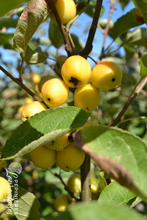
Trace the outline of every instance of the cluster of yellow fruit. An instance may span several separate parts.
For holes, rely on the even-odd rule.
[[[10,200],[11,202],[11,188],[9,183],[5,178],[1,177],[0,178],[0,215],[5,211],[7,207],[7,204]]]
[[[61,195],[57,197],[54,201],[54,208],[57,210],[55,211],[61,212],[66,210],[73,204],[75,204],[75,200],[68,194],[64,194],[66,195]],[[77,195],[81,193],[81,178],[79,173],[73,173],[69,178],[67,182],[67,186],[70,192],[71,192]],[[93,175],[91,175],[91,186],[90,184],[91,189],[92,199],[98,198],[98,183],[95,176]]]
[[[47,76],[43,78],[42,83],[38,83],[38,90],[41,94],[42,99],[47,105],[52,107],[56,107],[60,106],[64,104],[68,101],[69,93],[70,88],[74,89],[73,96],[74,102],[76,106],[86,111],[90,112],[96,109],[100,102],[101,98],[100,91],[105,92],[116,88],[121,85],[122,77],[122,72],[120,68],[113,62],[109,61],[103,61],[95,65],[91,71],[91,67],[88,61],[82,57],[78,55],[73,55],[65,60],[61,68],[61,75],[62,79],[58,78],[47,78]]]

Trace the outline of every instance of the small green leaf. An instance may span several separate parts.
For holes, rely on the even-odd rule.
[[[76,107],[70,107],[66,107],[54,108],[43,111],[30,118],[19,126],[13,133],[7,141],[2,151],[2,158],[5,159],[11,159],[17,156],[23,155],[29,152],[37,147],[55,139],[56,138],[76,129],[83,126],[86,122],[90,114]]]
[[[142,56],[140,60],[140,73],[141,77],[146,77],[147,75],[147,54],[146,54]]]
[[[66,220],[64,219],[73,220],[77,220],[81,219],[88,220],[94,220],[98,219],[103,220],[109,219],[107,220],[122,220],[126,219],[133,220],[145,220],[146,218],[134,210],[132,210],[128,207],[122,206],[118,206],[112,203],[110,204],[104,203],[99,205],[95,202],[91,202],[86,204],[84,203],[80,203],[76,205],[71,205],[70,209],[69,210],[62,213],[55,217],[53,217],[49,220],[54,220],[52,219],[59,220]]]
[[[24,58],[22,54],[22,56],[23,60],[30,64],[35,64],[43,62],[48,58],[48,54],[47,52],[43,52],[41,48],[39,46],[37,49],[33,50],[28,46],[27,45],[27,49],[26,47]]]
[[[10,17],[8,18],[0,18],[0,29],[2,29],[4,27],[8,28],[13,27],[15,28],[17,25],[18,19],[14,19]]]
[[[147,47],[147,40],[146,42],[147,34],[147,29],[145,28],[139,28],[133,31],[127,32],[127,33],[123,39],[123,41],[122,46],[127,45],[134,45]]]
[[[31,193],[24,189],[20,187],[18,187],[17,197],[14,193],[14,199],[13,210],[18,220],[30,220],[34,219],[36,220],[40,220],[39,205],[39,203],[36,197]]]
[[[135,194],[134,194],[130,191],[124,187],[123,187],[120,185],[115,181],[111,183],[106,187],[105,188],[100,195],[99,199],[98,200],[99,205],[101,203],[107,202],[105,203],[111,203],[112,201],[117,204],[120,205],[124,205],[128,203],[131,199],[135,197]]]
[[[50,20],[49,33],[48,31],[49,38],[53,46],[58,49],[63,43],[63,39],[60,31],[58,25],[55,24],[51,21]]]
[[[14,46],[15,50],[21,53],[23,53],[26,48],[27,45],[33,35],[36,31],[39,26],[47,17],[49,13],[48,6],[47,8],[47,3],[43,0],[33,0],[29,2],[25,8],[18,21],[18,22],[15,33],[14,34]]]
[[[4,33],[0,32],[0,45],[4,45],[6,43],[11,39],[13,38],[13,34],[9,33]]]

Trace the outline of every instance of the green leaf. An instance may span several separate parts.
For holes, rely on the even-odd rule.
[[[33,35],[36,31],[39,26],[47,17],[49,13],[48,6],[47,8],[47,3],[43,0],[33,0],[29,2],[25,8],[18,21],[18,22],[15,33],[14,34],[14,46],[15,50],[21,53],[23,53],[26,48],[27,45]]]
[[[22,56],[23,60],[30,64],[35,64],[43,62],[48,58],[48,54],[47,52],[43,52],[41,48],[40,47],[36,48],[38,49],[32,50],[28,45],[27,48],[26,47],[24,58],[22,53]]]
[[[120,0],[119,2],[123,10],[126,6],[127,6],[130,1],[131,0]]]
[[[58,49],[63,43],[63,39],[60,31],[58,25],[55,24],[51,21],[50,20],[49,33],[48,31],[49,38],[53,46],[57,48]]]
[[[56,138],[76,129],[83,126],[86,122],[90,114],[76,107],[62,107],[58,108],[54,108],[43,111],[30,118],[19,126],[10,137],[7,141],[2,151],[2,158],[5,159],[11,159],[18,156],[23,155],[29,152],[39,146],[55,139]]]
[[[106,203],[98,205],[96,202],[91,202],[91,203],[84,204],[86,203],[82,203],[75,205],[71,206],[71,208],[67,211],[60,214],[56,217],[51,218],[50,220],[54,220],[52,219],[59,220],[66,220],[64,219],[73,220],[77,220],[81,219],[88,220],[94,220],[98,219],[103,220],[109,219],[107,220],[122,220],[126,219],[133,220],[145,220],[146,218],[134,210],[132,210],[128,207],[123,206],[119,206],[112,204],[108,204]]]
[[[127,45],[134,45],[147,47],[147,40],[146,42],[147,34],[147,29],[145,28],[139,28],[133,31],[127,32],[127,33],[124,38],[123,41],[122,46]]]
[[[15,28],[17,25],[18,19],[14,19],[10,17],[11,18],[0,18],[0,29],[2,29],[4,27],[8,28],[13,27]]]
[[[147,10],[146,12],[147,4],[147,0],[132,0],[132,1],[135,5],[137,9],[138,9],[140,13],[143,17],[146,23],[147,23]]]
[[[4,33],[0,32],[0,45],[4,45],[6,43],[11,39],[13,38],[13,34],[9,33]]]
[[[141,77],[143,77],[147,76],[147,54],[146,54],[142,56],[140,60],[140,73]]]
[[[18,194],[16,194],[16,196],[14,192],[14,201],[13,209],[16,216],[18,220],[30,220],[34,219],[36,220],[40,220],[39,205],[39,203],[36,197],[31,193],[24,189],[20,187],[18,187]]]
[[[0,15],[0,16],[4,16],[9,10],[13,9],[18,6],[25,1],[23,0],[16,0],[10,1],[7,5],[5,1],[6,0],[1,0]],[[25,2],[27,2],[26,0]]]
[[[86,10],[84,10],[84,14],[85,13],[91,17],[93,17],[95,9],[96,3],[97,2],[93,0],[91,1],[90,2],[86,8]],[[104,13],[104,7],[101,7],[100,16],[101,17]]]
[[[101,193],[99,199],[98,198],[98,203],[104,203],[102,202],[111,203],[113,200],[113,203],[116,203],[118,205],[122,205],[122,204],[124,205],[128,203],[131,199],[135,197],[135,195],[130,191],[124,187],[123,187],[120,185],[115,181],[113,182],[106,187],[104,189]]]
[[[115,38],[119,36],[123,33],[130,29],[131,28],[136,27],[145,23],[144,20],[139,13],[137,9],[136,10],[135,8],[131,10],[127,13],[121,17],[115,22],[113,27],[110,32],[111,33],[110,35],[114,37],[112,38]]]
[[[97,126],[90,126],[86,127],[80,131],[82,136],[83,141],[97,154],[110,158],[115,161],[125,166],[132,175],[135,183],[144,193],[147,193],[146,183],[147,181],[146,169],[147,165],[147,143],[143,142],[141,138],[135,136],[128,132],[121,129],[110,127],[108,127],[99,125]]]

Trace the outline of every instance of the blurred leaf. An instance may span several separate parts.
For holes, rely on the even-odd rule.
[[[6,43],[11,39],[12,39],[14,35],[11,33],[4,33],[0,32],[0,45],[4,45]]]
[[[6,159],[10,159],[27,153],[39,146],[44,144],[55,139],[56,138],[76,129],[83,126],[86,122],[90,114],[76,107],[61,107],[59,108],[49,109],[45,111],[43,111],[30,118],[18,127],[7,141],[6,144],[3,149],[2,154],[2,158]]]
[[[118,4],[119,2],[123,10],[126,6],[127,6],[130,1],[131,0],[119,0]]]
[[[90,126],[86,127],[79,132],[81,132],[83,141],[96,153],[105,157],[110,158],[126,167],[128,170],[132,175],[134,179],[135,184],[141,188],[146,194],[147,192],[146,184],[147,178],[147,173],[146,169],[147,163],[147,143],[143,142],[141,138],[135,136],[128,132],[117,128],[98,125],[99,126]]]
[[[39,205],[39,203],[36,197],[31,193],[24,189],[20,187],[18,187],[18,194],[17,196],[14,193],[14,204],[13,206],[14,212],[18,220],[30,220],[34,219],[36,220],[40,220]],[[16,199],[17,197],[18,196],[18,200]]]
[[[128,207],[120,206],[115,205],[111,203],[108,204],[106,203],[98,205],[96,202],[93,202],[89,203],[80,203],[76,205],[71,205],[70,209],[69,210],[62,213],[55,217],[53,217],[49,220],[54,220],[52,219],[59,220],[66,220],[64,219],[73,220],[77,220],[81,219],[88,220],[94,220],[98,219],[103,220],[109,219],[110,220],[122,220],[126,219],[133,220],[145,220],[143,216],[135,211],[136,210],[132,210]]]
[[[15,33],[14,34],[14,46],[15,50],[21,53],[23,53],[26,48],[27,45],[33,35],[36,31],[39,26],[45,19],[48,15],[49,13],[48,9],[47,4],[44,0],[33,0],[29,2],[25,8],[18,21],[18,22]]]
[[[48,58],[48,54],[47,52],[43,52],[41,48],[40,47],[36,48],[38,49],[32,50],[28,45],[27,48],[26,48],[24,57],[21,58],[25,59],[23,60],[30,64],[35,64],[43,62]]]
[[[83,43],[82,43],[80,38],[74,34],[71,34],[71,36],[76,47],[77,52],[78,51],[81,51],[82,50],[84,46]]]
[[[90,2],[86,8],[87,9],[83,12],[85,13],[91,17],[93,17],[95,9],[96,3],[97,2],[93,0],[91,1]],[[104,14],[104,7],[101,8],[100,17]]]
[[[14,29],[17,25],[18,19],[14,19],[10,17],[11,18],[0,18],[0,29],[4,28],[3,27],[7,28],[14,27]]]
[[[147,40],[146,42],[147,34],[147,29],[145,28],[139,28],[133,31],[127,32],[123,39],[123,41],[122,46],[127,45],[134,45],[147,47]]]
[[[0,15],[0,16],[4,16],[9,10],[13,9],[21,4],[21,3],[26,2],[28,1],[20,0],[14,0],[9,2],[9,4],[6,4],[5,0],[1,0]]]
[[[146,23],[147,23],[147,15],[146,11],[147,5],[147,1],[145,0],[132,0],[132,1],[135,5],[137,9],[138,9],[140,13],[143,17]]]
[[[147,75],[147,54],[146,54],[142,56],[140,60],[140,73],[141,77],[146,77]]]
[[[63,43],[63,39],[60,31],[58,25],[54,24],[51,20],[50,22],[49,29],[49,33],[48,33],[50,41],[51,41],[52,45],[58,49]]]

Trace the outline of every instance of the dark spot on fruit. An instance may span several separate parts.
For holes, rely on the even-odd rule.
[[[72,134],[73,132],[69,134],[68,139],[69,142],[72,142],[73,140]]]
[[[77,78],[71,77],[69,81],[70,82],[75,86],[77,86],[79,83],[80,82]]]
[[[27,120],[29,117],[26,117]]]
[[[89,111],[91,110],[87,107],[86,110]]]
[[[48,98],[46,99],[49,101],[52,99]]]
[[[115,80],[115,78],[112,78],[112,82],[116,81]]]
[[[52,140],[51,145],[55,145],[54,144],[55,141],[53,141]]]

